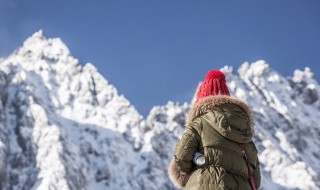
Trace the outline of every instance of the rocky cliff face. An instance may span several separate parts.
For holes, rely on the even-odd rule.
[[[167,168],[172,156],[174,146],[183,132],[184,119],[191,103],[182,104],[170,102],[166,105],[154,107],[146,119],[141,116],[125,97],[119,94],[114,86],[103,77],[92,64],[80,65],[77,59],[73,58],[65,44],[57,38],[47,40],[40,30],[24,42],[23,46],[0,63],[0,180],[2,189],[18,190],[75,189],[91,190],[108,189],[175,189],[168,179]],[[273,70],[262,60],[251,64],[245,63],[236,71],[228,67],[222,69],[226,74],[232,94],[246,101],[251,105],[255,118],[256,127],[254,140],[257,145],[262,166],[264,189],[320,189],[320,166],[319,162],[320,130],[318,119],[320,115],[319,85],[313,78],[313,73],[309,69],[295,72],[293,78],[285,78]]]

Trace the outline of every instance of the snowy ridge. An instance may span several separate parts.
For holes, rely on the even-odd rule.
[[[236,96],[241,97],[249,102],[253,110],[255,118],[255,142],[257,143],[260,153],[259,157],[263,165],[264,171],[271,175],[271,180],[287,188],[310,189],[319,189],[319,148],[320,142],[318,136],[320,132],[320,127],[317,121],[319,116],[320,102],[318,97],[319,93],[319,86],[312,77],[310,69],[294,72],[301,74],[301,78],[308,79],[303,81],[304,85],[300,89],[302,80],[299,81],[295,80],[297,74],[291,79],[286,79],[274,71],[270,69],[264,61],[259,61],[250,65],[246,63],[238,70],[239,76],[228,74],[233,87],[231,90]],[[314,86],[313,96],[310,96],[308,86]],[[241,85],[235,82],[240,81]]]
[[[139,128],[143,119],[124,97],[119,95],[116,89],[111,85],[99,74],[94,66],[90,64],[81,67],[76,59],[71,56],[66,46],[58,39],[46,39],[40,30],[28,39],[21,48],[1,63],[1,71],[4,72],[5,93],[2,97],[4,115],[5,119],[1,121],[1,126],[5,126],[8,131],[8,139],[1,140],[9,152],[5,152],[7,168],[0,171],[7,172],[2,189],[101,189],[106,187],[127,189],[133,186],[139,187],[139,181],[134,180],[137,173],[141,172],[144,166],[132,166],[140,162],[140,156],[137,152],[142,145]],[[121,170],[129,175],[122,175]],[[129,160],[120,159],[125,157]],[[131,180],[132,184],[127,182]]]
[[[105,79],[92,64],[80,65],[78,60],[72,57],[66,45],[58,38],[45,38],[41,30],[26,40],[21,48],[8,57],[0,61],[0,189],[20,190],[75,189],[89,190],[116,189],[155,189],[175,189],[167,177],[167,168],[172,156],[173,150],[184,129],[184,121],[191,104],[187,103],[182,104],[170,102],[166,105],[154,107],[147,118],[143,118],[123,95],[119,95],[116,88]],[[320,116],[320,86],[314,79],[312,71],[308,68],[303,71],[295,71],[293,78],[285,78],[273,70],[263,60],[250,64],[245,62],[236,72],[230,66],[222,69],[226,74],[231,93],[250,103],[255,119],[255,140],[259,153],[259,157],[262,164],[263,189],[282,190],[287,189],[320,190],[319,138],[320,128],[317,120]]]

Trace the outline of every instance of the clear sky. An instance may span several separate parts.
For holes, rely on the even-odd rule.
[[[233,66],[235,70],[245,61],[252,62],[262,59],[267,61],[271,67],[285,76],[291,76],[294,70],[310,67],[313,71],[318,82],[320,78],[320,0],[243,0],[239,1],[221,0],[86,0],[0,0],[0,56],[5,57],[21,45],[26,38],[41,28],[47,37],[60,37],[68,46],[73,56],[79,59],[82,65],[88,62],[93,63],[106,78],[113,85],[145,116],[153,105],[164,105],[170,100],[179,102],[190,101],[198,83],[210,69],[218,69],[226,65]]]

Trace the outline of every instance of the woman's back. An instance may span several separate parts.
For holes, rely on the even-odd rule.
[[[178,186],[185,187],[185,189],[208,189],[219,190],[227,189],[242,190],[251,189],[248,179],[249,174],[247,165],[241,152],[240,144],[244,144],[245,149],[248,159],[250,169],[252,169],[255,186],[259,188],[261,179],[260,175],[259,162],[257,155],[257,151],[252,141],[253,131],[253,119],[251,113],[247,104],[239,100],[226,95],[210,95],[201,98],[191,109],[186,121],[186,129],[181,139],[176,146],[174,155],[174,159],[169,170],[171,174],[171,178]],[[192,161],[193,156],[195,152],[200,152],[205,155],[206,160],[205,165],[201,167],[197,167]]]

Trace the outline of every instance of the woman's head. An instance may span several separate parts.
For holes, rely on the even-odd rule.
[[[204,81],[201,84],[198,90],[196,98],[196,103],[201,99],[208,96],[213,95],[225,95],[230,96],[230,94],[228,88],[226,84],[226,80],[225,76],[222,71],[216,70],[212,70],[207,73],[207,74]]]

